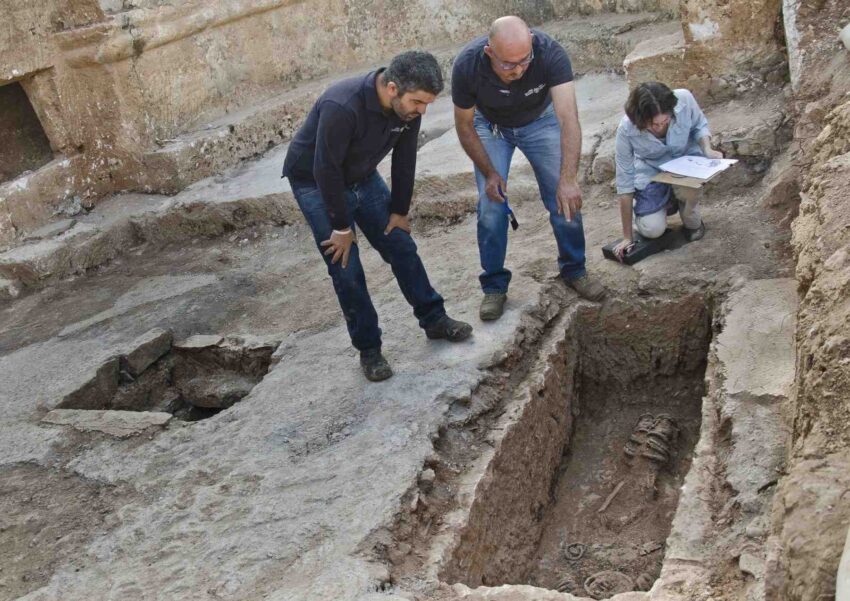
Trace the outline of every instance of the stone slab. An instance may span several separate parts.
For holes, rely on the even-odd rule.
[[[132,344],[133,349],[124,356],[122,362],[122,367],[128,371],[134,377],[138,376],[152,364],[170,350],[173,336],[171,331],[159,328],[155,328],[135,340]]]
[[[725,392],[729,395],[746,395],[750,397],[788,397],[794,380],[795,368],[794,334],[796,322],[797,300],[797,286],[794,279],[784,278],[748,282],[739,290],[730,295],[727,304],[731,309],[727,315],[723,330],[718,337],[718,360],[725,366]]]
[[[119,357],[114,357],[91,369],[88,379],[81,387],[66,395],[57,406],[61,408],[69,408],[89,410],[97,409],[107,405],[115,394],[117,390],[119,381]]]
[[[506,585],[495,587],[479,587],[472,589],[462,584],[456,584],[451,587],[455,595],[452,601],[458,600],[471,601],[590,601],[589,597],[578,597],[568,593],[562,593],[555,591],[527,585]],[[647,596],[642,593],[637,593],[638,596],[631,599],[625,598],[617,601],[643,601]]]
[[[175,349],[186,350],[198,350],[217,346],[225,339],[219,335],[193,335],[186,339],[175,343],[173,345]]]
[[[126,438],[140,433],[150,428],[164,426],[173,418],[171,414],[163,412],[146,412],[103,410],[88,410],[56,409],[51,411],[43,418],[41,422],[57,425],[66,425],[82,431],[98,431],[119,438]]]

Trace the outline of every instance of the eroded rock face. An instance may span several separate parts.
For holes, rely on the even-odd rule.
[[[850,405],[846,402],[850,381],[850,308],[846,301],[850,287],[850,206],[847,202],[847,183],[850,179],[850,103],[842,98],[850,88],[846,75],[839,74],[841,64],[846,64],[846,52],[836,53],[835,36],[821,35],[836,23],[833,17],[841,12],[837,2],[818,3],[792,2],[785,27],[795,35],[789,38],[789,55],[800,118],[795,133],[801,149],[797,159],[804,167],[799,218],[793,223],[793,240],[801,302],[797,328],[796,395],[794,406],[793,452],[786,477],[781,479],[774,504],[771,542],[766,567],[767,598],[772,600],[811,601],[834,596],[837,570],[850,517],[850,504],[838,498],[850,488]]]

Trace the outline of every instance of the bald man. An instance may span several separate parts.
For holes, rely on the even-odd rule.
[[[517,148],[525,155],[533,167],[543,203],[548,212],[557,244],[559,272],[564,280],[584,298],[599,302],[605,295],[605,289],[587,275],[585,268],[585,243],[581,216],[582,196],[577,179],[581,139],[571,63],[563,47],[543,32],[530,29],[520,17],[508,16],[495,20],[488,35],[475,39],[463,49],[454,62],[452,82],[452,95],[456,128],[462,146],[474,163],[478,194],[478,241],[482,272],[479,278],[484,295],[479,316],[485,321],[498,319],[502,314],[512,273],[505,267],[508,227],[508,213],[505,199],[508,192],[508,176],[512,155]]]

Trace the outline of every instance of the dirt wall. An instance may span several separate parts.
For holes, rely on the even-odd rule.
[[[850,17],[850,9],[845,2],[830,0],[823,2],[794,2],[785,25],[793,42],[789,46],[797,121],[795,129],[794,161],[800,170],[800,215],[793,224],[793,241],[801,299],[797,331],[797,395],[793,405],[793,446],[787,475],[781,480],[775,501],[768,578],[770,599],[796,601],[832,598],[835,592],[835,578],[850,519],[850,358],[850,210],[845,191],[850,177],[850,103],[846,100],[850,87],[850,55],[839,42],[837,33]]]

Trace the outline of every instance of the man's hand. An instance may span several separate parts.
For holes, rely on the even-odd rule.
[[[408,216],[391,213],[390,216],[389,221],[383,234],[388,235],[393,229],[398,228],[408,233],[411,233],[411,228]]]
[[[714,159],[720,159],[724,158],[723,152],[709,148],[708,148],[705,153],[707,158]]]
[[[582,207],[582,195],[581,190],[577,183],[566,179],[562,177],[559,181],[556,196],[558,204],[558,212],[565,215],[568,221],[572,221],[577,213]]]
[[[486,183],[485,190],[488,196],[492,201],[502,203],[504,200],[501,193],[507,193],[507,185],[504,179],[494,170],[486,178]]]
[[[623,262],[625,254],[626,254],[633,248],[634,244],[633,240],[626,238],[621,241],[614,247],[613,252],[620,262]]]
[[[330,239],[321,242],[321,246],[327,250],[323,251],[325,255],[333,255],[331,261],[334,265],[341,259],[343,268],[347,268],[351,245],[356,243],[356,238],[353,229],[349,228],[346,232],[341,232],[333,231]]]

